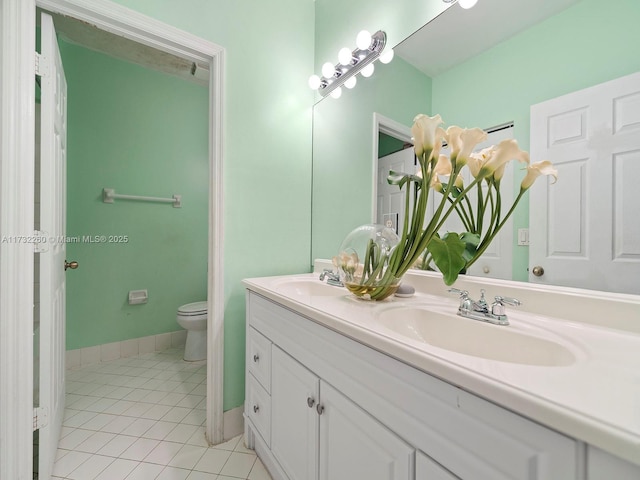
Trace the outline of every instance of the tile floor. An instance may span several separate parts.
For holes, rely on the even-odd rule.
[[[245,448],[241,436],[214,447],[208,447],[204,437],[206,381],[206,366],[183,363],[181,349],[171,349],[165,351],[141,355],[83,367],[67,371],[65,416],[52,479],[86,480],[271,480],[268,472],[252,450]]]

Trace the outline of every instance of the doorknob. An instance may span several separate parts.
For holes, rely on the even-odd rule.
[[[78,268],[78,264],[79,265],[77,261],[67,262],[69,261],[65,260],[64,267],[65,271],[70,268],[74,270]]]
[[[532,270],[533,275],[539,277],[543,275],[544,273],[544,268],[541,266],[534,266]]]

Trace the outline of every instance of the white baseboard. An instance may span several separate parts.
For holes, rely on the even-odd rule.
[[[70,369],[92,364],[149,353],[165,350],[169,348],[184,346],[187,332],[186,329],[172,332],[142,337],[116,342],[66,351],[66,369]]]
[[[233,409],[223,412],[223,434],[224,442],[239,435],[244,432],[244,419],[243,414],[244,410],[244,406],[240,406]]]

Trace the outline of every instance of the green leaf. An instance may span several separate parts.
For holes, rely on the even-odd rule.
[[[429,241],[428,249],[436,265],[443,275],[443,278],[446,285],[452,285],[456,280],[460,271],[465,267],[466,262],[463,256],[466,244],[462,241],[457,233],[449,232],[441,239],[435,236]]]
[[[480,243],[481,238],[479,234],[468,232],[464,232],[460,234],[460,238],[465,244],[465,249],[463,253],[463,256],[465,260],[465,263],[469,261],[474,258],[477,252],[477,248]]]

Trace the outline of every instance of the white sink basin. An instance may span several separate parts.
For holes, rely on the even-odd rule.
[[[564,346],[556,342],[517,331],[511,326],[499,326],[464,318],[455,314],[446,314],[422,308],[410,307],[400,307],[382,311],[376,316],[380,326],[415,341],[423,342],[432,346],[461,354],[497,361],[538,366],[569,366],[577,360],[574,354]]]
[[[337,287],[321,282],[319,279],[306,278],[302,279],[289,279],[277,284],[274,289],[279,293],[291,296],[303,296],[307,297],[312,296],[338,296],[347,294],[349,292],[343,287]]]

